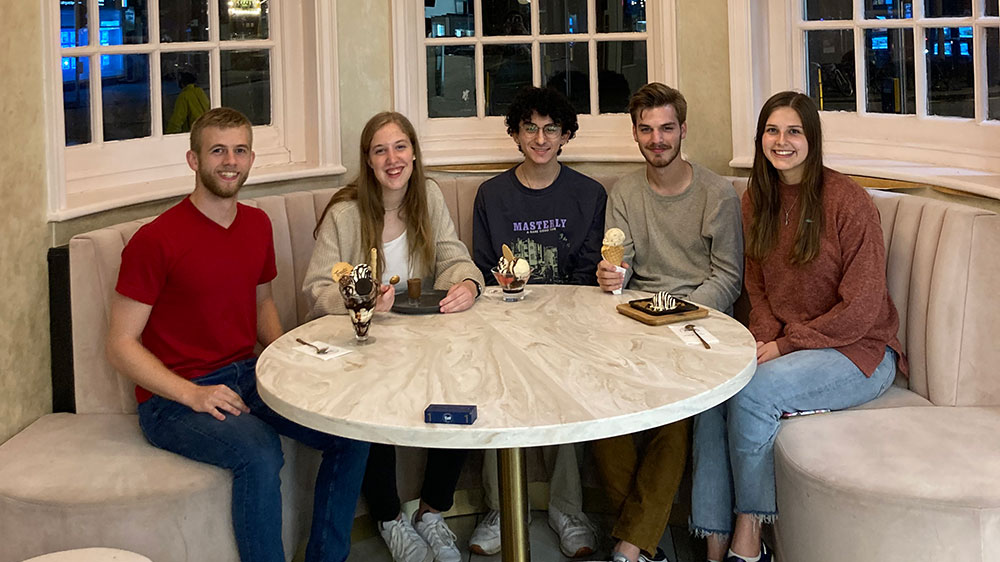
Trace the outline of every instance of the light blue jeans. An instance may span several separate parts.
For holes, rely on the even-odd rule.
[[[773,447],[783,413],[819,409],[839,410],[862,404],[880,396],[893,382],[896,370],[896,353],[888,348],[872,376],[868,377],[844,355],[832,348],[796,351],[761,364],[747,386],[729,400],[695,417],[693,444],[693,469],[691,530],[696,536],[731,535],[734,523],[734,513],[752,514],[765,522],[772,522],[777,514],[775,491]]]

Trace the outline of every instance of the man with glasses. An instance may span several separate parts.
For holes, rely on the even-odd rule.
[[[558,160],[563,145],[573,138],[579,127],[575,110],[566,98],[554,89],[529,87],[520,91],[510,105],[505,121],[509,133],[524,157],[521,163],[481,184],[475,200],[473,223],[473,257],[488,283],[496,283],[490,271],[498,263],[503,243],[508,245],[517,257],[526,259],[532,268],[531,283],[595,285],[603,233],[607,196],[600,183],[561,164]],[[563,445],[543,450],[550,473],[549,525],[559,534],[561,551],[568,557],[586,556],[594,551],[596,539],[590,523],[582,512],[582,495],[575,445]],[[500,551],[496,451],[488,451],[484,459],[484,485],[487,504],[491,511],[475,530],[470,540],[470,550],[480,555],[492,555]]]

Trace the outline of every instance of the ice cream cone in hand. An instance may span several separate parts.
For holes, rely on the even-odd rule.
[[[607,230],[602,243],[601,254],[604,259],[615,266],[620,266],[623,260],[624,254],[624,243],[625,237],[624,233],[621,229],[613,227]]]

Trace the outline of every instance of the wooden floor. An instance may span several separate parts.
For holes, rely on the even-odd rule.
[[[613,545],[607,537],[611,522],[603,515],[591,515],[591,520],[603,531],[598,534],[606,538],[598,552],[591,556],[579,559],[568,559],[560,553],[556,534],[548,527],[546,511],[533,511],[530,529],[531,554],[533,562],[563,562],[571,560],[610,560],[609,550]],[[659,544],[671,562],[704,562],[703,541],[695,541],[683,527],[668,527]],[[449,518],[447,523],[458,538],[457,542],[463,553],[463,562],[501,562],[500,555],[486,557],[470,554],[467,550],[468,540],[481,515],[468,515]],[[392,562],[391,556],[381,537],[377,536],[355,543],[347,562]]]

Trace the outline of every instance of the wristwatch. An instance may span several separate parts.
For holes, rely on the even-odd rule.
[[[482,285],[476,280],[472,278],[465,278],[464,280],[472,281],[476,288],[476,293],[475,298],[478,298],[482,293]]]

